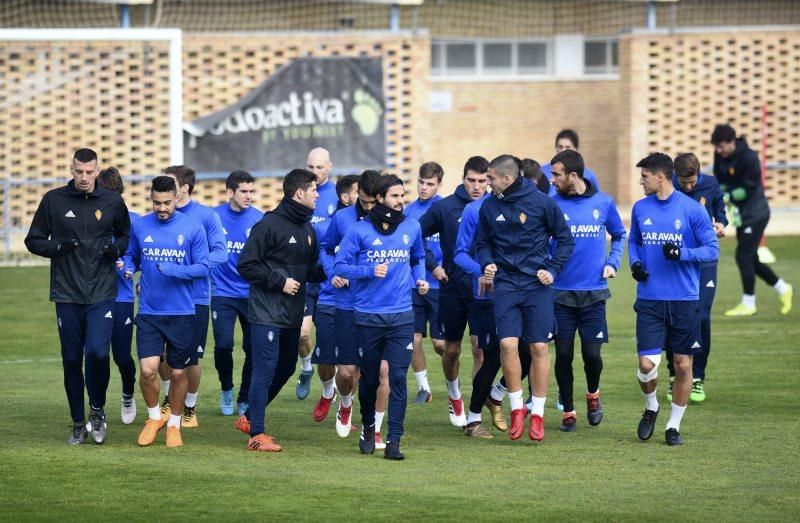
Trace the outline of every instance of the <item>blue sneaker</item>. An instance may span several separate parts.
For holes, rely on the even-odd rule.
[[[310,393],[311,379],[314,373],[313,368],[309,371],[303,371],[301,370],[296,387],[296,395],[297,399],[302,400],[306,399]]]
[[[238,415],[241,416],[245,415],[245,414],[249,407],[249,404],[246,402],[239,402],[238,405]]]
[[[557,391],[557,398],[556,407],[559,412],[564,412],[564,407],[561,401],[561,398],[560,391]]]
[[[234,400],[233,389],[227,391],[221,391],[220,396],[220,410],[223,415],[228,416],[233,415],[234,409]]]

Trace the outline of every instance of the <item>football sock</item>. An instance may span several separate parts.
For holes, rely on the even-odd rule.
[[[524,408],[524,405],[522,395],[522,390],[513,392],[509,391],[508,393],[510,404],[511,410],[518,410]]]
[[[774,289],[777,291],[779,295],[784,295],[789,290],[789,286],[782,278],[778,280],[778,282],[774,285]]]
[[[300,358],[301,364],[301,370],[307,372],[312,370],[311,361],[311,356],[309,355],[310,356]]]
[[[170,414],[169,421],[168,419],[167,427],[175,427],[180,428],[181,424],[181,417],[180,415]]]
[[[185,402],[185,406],[189,408],[192,408],[196,406],[197,400],[199,393],[200,392],[196,393],[187,393],[186,395]]]
[[[155,407],[147,407],[149,420],[150,419],[155,420],[160,420],[161,418],[160,408],[157,404]]]
[[[447,381],[448,392],[451,399],[456,400],[461,399],[461,394],[459,388],[459,379],[457,378],[453,381]]]
[[[415,377],[418,385],[418,388],[423,390],[430,391],[430,387],[428,381],[427,375],[427,371],[428,370],[424,369],[418,372],[414,372]]]
[[[676,430],[680,431],[680,424],[683,416],[687,407],[685,406],[679,406],[674,403],[671,403],[671,411],[669,421],[667,422],[666,429],[674,428]]]
[[[756,299],[755,295],[753,295],[743,294],[742,299],[742,303],[747,306],[753,309],[756,305]]]
[[[502,402],[508,390],[502,385],[499,381],[491,390],[490,395],[493,400],[500,402]]]
[[[353,394],[349,394],[351,395],[342,395],[341,398],[340,403],[341,407],[348,408],[352,407]]]
[[[467,419],[467,423],[468,425],[475,422],[480,423],[481,421],[481,413],[475,413],[471,411],[469,411]]]
[[[327,399],[333,398],[334,394],[334,380],[333,378],[329,380],[322,382],[323,389],[322,396]]]
[[[532,406],[531,415],[537,415],[543,418],[544,414],[544,406],[545,408],[546,397],[540,397],[532,396]]]
[[[163,393],[165,397],[167,397],[169,393],[170,384],[170,380],[161,380],[161,388]]]
[[[657,391],[652,391],[654,392],[648,394],[644,393],[643,394],[645,398],[646,404],[646,409],[653,411],[659,411],[659,404],[657,398]]]
[[[384,417],[385,412],[377,412],[376,410],[375,415],[375,432],[380,433],[383,419]]]

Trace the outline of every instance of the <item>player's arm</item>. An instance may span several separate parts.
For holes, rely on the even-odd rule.
[[[360,251],[360,240],[355,226],[352,226],[347,232],[341,242],[335,257],[334,269],[334,273],[350,280],[370,279],[376,276],[373,267],[368,265],[356,265],[357,256]]]
[[[224,232],[220,217],[216,212],[211,212],[206,219],[207,223],[205,227],[209,245],[208,262],[211,268],[228,262],[228,254]]]
[[[426,274],[424,261],[426,256],[424,244],[424,240],[421,234],[421,230],[418,229],[416,236],[413,242],[410,254],[410,263],[413,277],[415,282],[425,281]]]
[[[477,261],[482,271],[485,271],[486,267],[491,265],[495,266],[494,253],[494,244],[492,236],[491,223],[488,217],[488,212],[486,212],[486,204],[480,208],[477,230],[475,239],[476,253]]]
[[[619,270],[621,259],[623,253],[626,236],[626,230],[616,207],[613,201],[609,205],[606,221],[606,229],[611,238],[611,247],[606,261],[606,265],[611,266],[615,272]]]
[[[116,208],[117,211],[113,218],[112,228],[114,240],[108,248],[109,256],[115,260],[123,256],[126,251],[130,239],[131,229],[131,224],[129,212],[123,200],[119,198],[119,204]]]
[[[630,234],[628,240],[628,248],[629,264],[632,268],[637,263],[642,263],[642,246],[641,235],[638,223],[637,209],[635,204],[632,211]]]
[[[311,248],[312,256],[308,266],[307,277],[307,282],[317,283],[326,281],[326,271],[321,263],[320,254],[320,250],[316,235],[318,233],[312,228],[311,240],[312,238]]]
[[[162,262],[157,264],[157,268],[161,274],[181,279],[188,280],[207,277],[210,271],[208,241],[204,227],[198,226],[192,233],[190,237],[190,251],[192,264],[184,265],[168,262]]]
[[[470,255],[474,242],[478,219],[478,213],[471,207],[467,206],[463,212],[461,222],[458,229],[456,245],[454,252],[454,262],[467,273],[475,277],[480,277],[482,273],[480,264]]]
[[[736,178],[738,178],[739,183],[737,187],[731,189],[730,194],[731,200],[737,204],[748,200],[762,183],[761,174],[761,166],[758,156],[752,151],[747,151],[736,174]]]
[[[319,240],[319,257],[323,266],[325,273],[331,277],[335,274],[333,270],[335,259],[335,255],[337,243],[337,239],[339,235],[338,230],[338,222],[335,213],[325,233]]]
[[[716,179],[712,177],[709,177],[714,187],[712,198],[712,212],[715,223],[720,223],[724,226],[727,226],[729,222],[727,218],[726,209],[726,204],[724,200],[724,193],[720,187]]]
[[[440,232],[442,227],[443,219],[439,206],[436,201],[419,219],[425,250],[425,268],[429,271],[434,271],[439,265],[434,254],[428,247],[426,238]]]
[[[266,261],[273,250],[277,247],[275,242],[270,240],[272,236],[268,221],[262,219],[253,227],[240,256],[237,268],[241,276],[251,284],[260,285],[271,291],[282,292],[288,276],[272,268]]]
[[[704,207],[698,203],[692,210],[690,216],[690,223],[694,237],[697,239],[698,246],[693,248],[688,248],[684,247],[680,248],[680,261],[701,262],[711,262],[719,260],[719,246],[718,241],[709,217]]]
[[[128,244],[126,252],[123,259],[123,268],[125,277],[128,279],[140,268],[141,256],[141,249],[137,237],[135,233],[136,225],[132,225],[131,235]]]
[[[549,200],[545,212],[545,221],[548,231],[555,242],[555,248],[552,255],[545,265],[545,270],[550,273],[553,279],[555,279],[569,259],[574,249],[574,239],[561,211],[553,200]]]
[[[35,213],[28,233],[24,241],[27,249],[33,254],[49,258],[54,258],[63,255],[68,254],[70,247],[62,246],[60,241],[56,239],[51,239],[52,230],[49,221],[49,199],[46,195],[40,203]]]

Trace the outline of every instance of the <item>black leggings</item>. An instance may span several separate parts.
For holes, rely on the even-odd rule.
[[[573,384],[574,380],[572,366],[574,355],[574,338],[555,340],[556,354],[555,373],[564,412],[574,411]],[[600,376],[603,366],[600,352],[602,344],[598,343],[587,343],[582,340],[581,346],[588,391],[594,392],[598,391]]]
[[[737,228],[736,232],[737,240],[737,246],[735,256],[736,262],[739,269],[743,287],[743,293],[749,295],[755,295],[755,275],[759,277],[772,287],[778,282],[778,278],[769,266],[760,261],[757,252],[763,234],[769,221],[769,216],[763,219],[750,225]]]
[[[478,371],[475,375],[472,383],[473,387],[469,405],[470,412],[476,413],[480,413],[484,404],[488,398],[495,378],[501,367],[500,352],[499,347],[494,347],[493,350],[484,351],[484,360]]]

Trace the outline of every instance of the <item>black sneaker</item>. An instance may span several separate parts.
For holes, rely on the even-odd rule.
[[[84,444],[88,433],[85,422],[81,422],[73,425],[72,430],[72,436],[68,439],[67,444],[69,446]]]
[[[384,450],[384,458],[392,460],[404,460],[405,456],[400,450],[400,446],[399,442],[395,441],[387,441],[386,446]]]
[[[600,400],[599,391],[592,393],[586,393],[587,411],[587,418],[590,425],[595,426],[599,425],[603,418],[604,412]]]
[[[666,430],[665,435],[666,443],[670,446],[676,446],[683,445],[683,440],[680,434],[675,428],[670,428]]]
[[[107,427],[105,420],[105,415],[102,409],[97,410],[93,408],[90,409],[89,424],[89,428],[91,432],[91,438],[95,444],[101,444],[105,441],[107,433],[106,431]]]
[[[655,423],[659,411],[654,411],[646,409],[643,414],[638,426],[638,437],[643,441],[647,440],[653,435]]]
[[[359,448],[361,453],[367,455],[374,454],[375,450],[375,428],[374,424],[370,426],[363,425],[361,433],[359,440]]]

